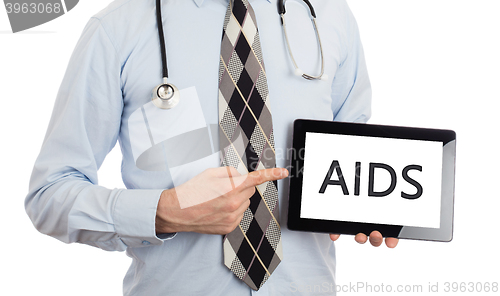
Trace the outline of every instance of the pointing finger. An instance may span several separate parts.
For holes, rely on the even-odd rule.
[[[264,183],[268,181],[272,181],[282,179],[288,177],[288,170],[281,168],[274,168],[270,169],[259,170],[249,173],[249,174],[234,178],[234,182],[237,187],[237,184],[242,184],[243,188],[255,187],[256,186]]]

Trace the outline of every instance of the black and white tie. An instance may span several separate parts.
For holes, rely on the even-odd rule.
[[[220,144],[222,155],[222,166],[233,166],[241,174],[263,169],[276,167],[273,129],[267,83],[254,11],[247,0],[230,0],[226,14],[221,45],[219,80],[219,106]],[[224,263],[229,268],[252,289],[257,290],[264,284],[283,258],[279,220],[277,181],[270,181],[256,187],[256,191],[250,200],[250,206],[245,212],[239,227],[224,237]]]

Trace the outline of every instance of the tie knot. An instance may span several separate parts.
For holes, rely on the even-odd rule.
[[[234,7],[242,5],[246,8],[244,9],[248,9],[249,4],[250,5],[248,0],[231,0],[229,1],[233,1],[233,3]]]
[[[234,0],[233,3],[232,8],[232,12],[235,17],[240,24],[241,26],[243,23],[246,15],[247,15],[250,5],[248,1],[249,0]]]

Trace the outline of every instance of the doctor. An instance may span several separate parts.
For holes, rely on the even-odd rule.
[[[219,117],[218,102],[222,30],[229,0],[199,0],[163,1],[161,7],[166,59],[168,63],[168,83],[175,85],[180,95],[178,105],[168,109],[158,109],[152,101],[151,90],[162,84],[164,60],[158,35],[157,14],[154,0],[116,0],[89,21],[74,51],[60,89],[45,139],[34,168],[25,205],[28,214],[39,231],[67,243],[79,242],[107,250],[125,251],[134,260],[124,280],[124,295],[290,295],[293,287],[335,285],[335,249],[332,242],[338,235],[291,232],[285,227],[288,191],[287,168],[293,119],[299,118],[359,122],[366,122],[370,116],[371,90],[357,26],[345,0],[311,1],[316,13],[317,32],[311,22],[311,13],[307,4],[300,0],[286,0],[287,43],[275,0],[249,0],[256,17],[269,94],[269,108],[272,113],[276,169],[257,170],[245,176],[237,170],[219,166],[217,136]],[[239,280],[223,263],[222,235],[237,228],[258,186],[270,180],[278,180],[283,259],[264,285],[256,292]],[[123,154],[122,177],[127,189],[109,189],[98,186],[97,171],[118,140]],[[379,246],[384,241],[379,232],[373,232],[369,238],[372,245]],[[334,295],[335,290],[312,291],[310,295]],[[205,135],[191,146],[192,133],[197,131]],[[396,247],[398,240],[386,238],[387,247]],[[369,239],[361,233],[354,238],[360,244]],[[312,80],[300,77],[305,73],[321,78]],[[194,152],[200,157],[190,159]]]

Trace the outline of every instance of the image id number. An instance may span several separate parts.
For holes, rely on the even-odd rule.
[[[62,12],[62,8],[61,3],[7,3],[5,4],[8,15],[9,14],[13,13],[17,14],[21,13],[26,14],[30,13],[33,14],[39,14],[46,13],[50,14],[53,13],[57,14]]]
[[[444,292],[477,292],[475,293],[482,292],[498,292],[498,282],[444,282]]]

